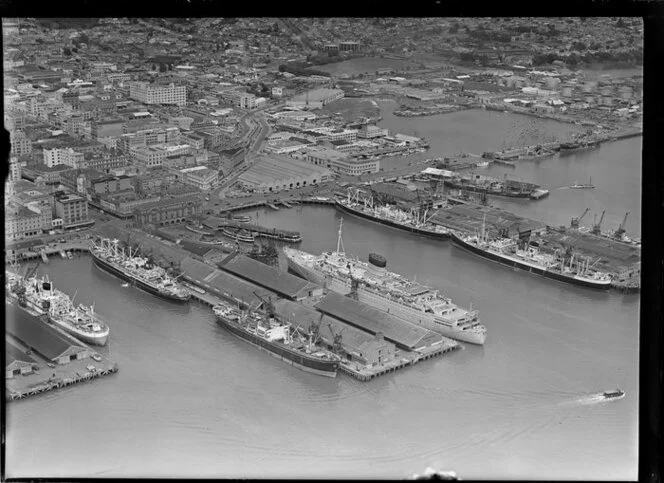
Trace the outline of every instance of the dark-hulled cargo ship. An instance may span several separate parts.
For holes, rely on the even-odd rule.
[[[427,220],[428,213],[426,209],[415,210],[410,213],[393,206],[385,204],[381,205],[374,204],[372,197],[362,202],[349,196],[347,200],[338,200],[336,206],[342,211],[351,215],[390,227],[410,232],[419,235],[445,240],[449,238],[449,229],[435,224]]]
[[[117,248],[118,240],[101,239],[99,244],[93,242],[90,253],[96,266],[105,271],[121,279],[126,281],[151,294],[173,302],[186,303],[191,297],[190,292],[174,279],[168,275],[163,268],[151,265],[147,258],[132,256],[131,252],[127,254]]]
[[[608,274],[593,270],[589,260],[580,260],[573,257],[557,256],[539,252],[538,248],[532,246],[526,241],[518,242],[510,238],[502,238],[494,240],[488,240],[483,228],[483,233],[472,235],[451,232],[451,239],[454,244],[473,253],[498,263],[533,273],[562,282],[591,288],[607,290],[611,285],[611,278]]]
[[[315,345],[316,333],[300,334],[299,329],[293,329],[290,323],[285,322],[278,318],[262,315],[255,312],[242,313],[238,308],[226,303],[220,303],[213,308],[218,323],[228,330],[237,337],[304,371],[328,377],[336,377],[340,362],[340,358],[335,354],[325,349],[321,349]]]

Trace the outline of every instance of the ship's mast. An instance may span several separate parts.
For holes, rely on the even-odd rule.
[[[338,236],[338,240],[336,252],[342,254],[343,254],[345,250],[343,246],[342,235],[342,230],[343,218],[341,218],[339,227]]]

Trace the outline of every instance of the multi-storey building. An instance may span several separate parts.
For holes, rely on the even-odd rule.
[[[85,157],[85,161],[82,163],[84,167],[90,168],[107,173],[116,168],[123,168],[129,164],[128,157],[115,150],[110,150],[109,152],[99,153],[94,153]]]
[[[219,181],[218,172],[210,169],[205,166],[198,166],[194,167],[179,170],[181,182],[193,186],[203,191],[207,191],[216,187]]]
[[[150,224],[154,224],[160,226],[181,223],[201,214],[203,209],[203,203],[199,196],[188,196],[179,198],[162,199],[156,202],[146,204],[135,209],[134,213],[136,221],[141,225]]]
[[[378,172],[380,168],[380,164],[379,160],[358,160],[350,158],[344,154],[332,149],[318,149],[307,151],[303,156],[305,160],[315,165],[327,168],[333,171],[349,175],[358,175]]]
[[[231,103],[234,105],[243,109],[254,109],[256,106],[256,96],[252,94],[245,92],[233,90],[221,92],[221,97],[226,101]]]
[[[86,199],[76,194],[62,194],[55,197],[55,210],[57,217],[63,220],[63,227],[64,229],[87,225],[94,223],[94,220],[90,220],[88,216],[88,203]]]
[[[20,130],[10,132],[11,156],[21,156],[32,153],[32,145],[30,140],[26,137],[24,132]]]
[[[40,236],[44,231],[50,229],[52,218],[52,212],[49,206],[40,206],[33,204],[26,206],[11,202],[5,206],[5,238],[6,242],[11,242]]]
[[[52,148],[52,149],[43,149],[43,159],[44,163],[47,167],[52,168],[57,165],[66,165],[76,169],[83,167],[84,159],[84,154],[73,150],[72,148]]]
[[[166,86],[160,85],[150,84],[146,82],[132,82],[130,85],[130,98],[146,104],[173,104],[181,106],[186,105],[186,86],[177,86],[173,83]]]

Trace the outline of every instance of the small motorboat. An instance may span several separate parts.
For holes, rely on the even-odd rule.
[[[97,354],[93,354],[92,353],[91,358],[98,362],[101,362],[102,358]]]
[[[125,288],[129,286],[129,283],[125,283],[121,285]]]
[[[602,392],[604,393],[602,394],[605,399],[612,399],[621,398],[625,395],[624,391],[620,390],[621,389],[617,389],[615,390]]]

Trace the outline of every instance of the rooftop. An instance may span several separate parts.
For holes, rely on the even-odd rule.
[[[307,281],[262,263],[240,254],[227,258],[220,267],[224,270],[289,298],[294,298],[308,287],[313,287],[314,285]]]
[[[315,305],[316,309],[362,329],[374,336],[377,332],[382,332],[387,340],[405,348],[412,350],[432,343],[442,339],[440,335],[426,329],[401,320],[367,305],[333,292],[329,292],[325,298]]]

